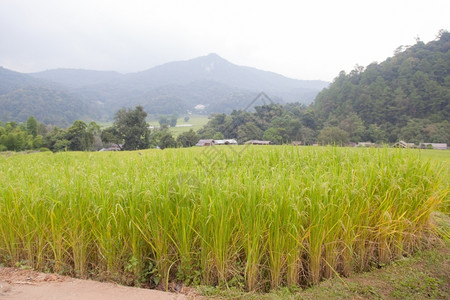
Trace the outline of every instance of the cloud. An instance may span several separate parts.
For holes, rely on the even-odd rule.
[[[214,52],[237,64],[251,66],[280,73],[294,78],[330,80],[343,69],[349,71],[355,64],[366,65],[374,61],[380,61],[391,55],[397,46],[414,42],[414,37],[418,35],[425,41],[432,40],[440,28],[448,29],[449,23],[447,13],[450,9],[449,1],[380,1],[368,3],[364,1],[224,1],[191,0],[143,1],[136,0],[122,1],[68,0],[64,1],[46,0],[5,0],[0,3],[0,65],[17,71],[28,72],[61,67],[113,70],[124,72],[135,72],[170,61],[187,59]]]

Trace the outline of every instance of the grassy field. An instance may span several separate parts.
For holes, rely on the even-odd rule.
[[[434,150],[420,150],[423,159],[429,159],[434,165],[433,167],[437,169],[442,168],[441,176],[443,180],[441,180],[441,185],[442,183],[441,190],[449,189],[450,175],[450,151]],[[438,209],[448,215],[450,214],[450,195],[449,195],[443,199],[443,201]]]
[[[190,124],[193,126],[189,127],[170,127],[169,130],[174,136],[175,137],[179,135],[180,133],[188,131],[191,129],[195,131],[199,130],[200,129],[209,121],[208,116],[204,115],[191,115],[190,114],[189,119],[186,123],[183,118],[186,116],[181,116],[177,121],[177,125],[181,125]],[[159,126],[159,124],[158,120],[150,120],[152,121],[148,122],[150,126]]]
[[[198,287],[199,292],[207,297],[217,299],[274,300],[293,300],[340,299],[371,299],[375,300],[386,299],[397,299],[401,300],[412,299],[416,300],[429,299],[450,299],[450,242],[445,242],[441,240],[436,240],[426,249],[420,250],[409,256],[405,256],[380,268],[375,267],[366,272],[354,274],[348,277],[338,277],[326,280],[316,285],[304,288],[298,287],[285,287],[264,294],[252,292],[247,292],[234,288],[227,289],[207,286]],[[440,214],[439,217],[446,218],[444,228],[450,229],[450,217]]]
[[[365,149],[279,146],[255,147],[238,146],[233,148],[196,148],[107,153],[42,153],[27,155],[0,156],[0,262],[9,265],[27,265],[40,270],[57,272],[83,277],[103,278],[143,286],[168,286],[168,282],[180,282],[267,292],[285,286],[304,286],[317,283],[324,278],[349,275],[355,272],[372,269],[420,249],[434,232],[429,216],[438,208],[448,212],[448,153],[399,149]]]
[[[177,125],[191,124],[193,126],[187,127],[169,127],[169,131],[172,133],[174,137],[177,137],[180,133],[188,131],[191,129],[195,131],[200,129],[209,121],[208,116],[204,115],[189,115],[189,119],[186,123],[184,120],[185,115],[179,117],[177,121]],[[103,130],[104,129],[112,126],[114,122],[97,122]],[[148,123],[149,125],[159,127],[159,119],[149,120]]]

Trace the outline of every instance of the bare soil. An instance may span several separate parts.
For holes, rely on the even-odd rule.
[[[134,300],[157,300],[171,300],[198,299],[195,295],[190,295],[187,289],[181,293],[173,293],[133,287],[126,287],[111,283],[103,283],[90,280],[81,280],[55,274],[46,274],[30,270],[25,270],[14,268],[4,268],[0,267],[0,300],[32,299],[39,300],[49,300],[53,299],[64,300],[73,300],[77,299],[94,300],[117,300],[121,299]]]

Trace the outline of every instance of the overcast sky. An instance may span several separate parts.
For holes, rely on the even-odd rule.
[[[351,71],[356,64],[365,66],[375,61],[380,62],[391,56],[398,46],[414,44],[416,36],[425,42],[435,39],[439,29],[450,30],[450,0],[411,0],[407,1],[385,0],[370,1],[324,0],[294,1],[196,0],[122,0],[0,0],[0,66],[20,72],[33,72],[57,68],[75,68],[118,71],[122,73],[141,71],[170,61],[185,60],[211,53],[216,53],[233,63],[275,72],[295,79],[318,79],[331,81],[342,70]]]

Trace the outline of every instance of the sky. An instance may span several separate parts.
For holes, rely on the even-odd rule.
[[[171,61],[187,60],[212,53],[216,53],[232,63],[274,72],[296,79],[332,81],[342,69],[348,73],[357,65],[366,66],[373,62],[381,62],[390,57],[398,46],[415,44],[417,38],[426,43],[435,39],[440,29],[450,30],[450,0],[412,0],[406,1],[394,0],[360,1],[346,0],[271,1],[233,0],[80,0],[0,0],[0,66],[23,73],[35,72],[59,68],[70,68],[115,71],[126,73],[142,71]]]

